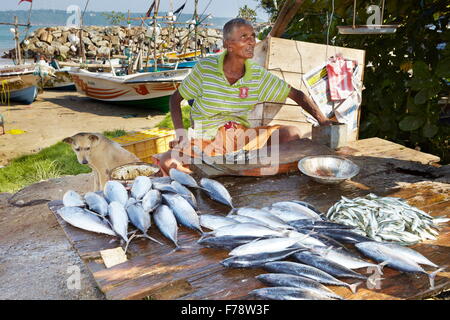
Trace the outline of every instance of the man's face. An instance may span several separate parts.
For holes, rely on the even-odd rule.
[[[242,26],[235,27],[230,37],[225,42],[225,47],[228,51],[237,56],[245,59],[249,59],[253,57],[255,45],[256,45],[255,34],[253,27],[248,25],[240,25]]]

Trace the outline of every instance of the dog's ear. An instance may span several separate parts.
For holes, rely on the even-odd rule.
[[[92,134],[88,136],[88,138],[93,144],[99,141],[99,137],[96,135]]]
[[[62,141],[65,143],[69,144],[73,144],[74,141],[72,137],[66,137],[68,138],[64,138]]]

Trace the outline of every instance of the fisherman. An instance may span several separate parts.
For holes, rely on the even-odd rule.
[[[280,144],[301,138],[300,130],[294,126],[268,126],[251,128],[247,118],[248,114],[257,103],[266,102],[284,103],[288,96],[316,119],[320,125],[330,125],[331,121],[323,114],[313,101],[301,91],[292,87],[284,81],[250,60],[253,56],[256,43],[255,32],[251,24],[243,18],[235,18],[225,24],[223,30],[223,42],[225,50],[221,55],[206,58],[199,61],[170,98],[170,111],[176,134],[176,139],[169,144],[172,149],[159,156],[159,164],[164,173],[168,172],[170,168],[176,168],[187,173],[191,172],[186,166],[192,158],[200,156],[193,145],[199,147],[202,153],[211,156],[223,155],[246,147],[246,151],[260,148],[265,143],[277,143],[271,140],[271,136],[276,132]],[[191,121],[194,127],[184,130],[180,104],[184,100],[194,100],[191,109]]]

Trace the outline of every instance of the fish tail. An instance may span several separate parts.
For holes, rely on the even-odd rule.
[[[356,282],[358,283],[350,284],[349,285],[349,289],[353,292],[351,293],[355,294],[357,290],[357,287],[363,282]]]
[[[383,270],[384,266],[385,266],[390,263],[388,262],[390,261],[385,260],[387,261],[384,261],[378,264],[377,267],[378,270],[381,276],[383,274]]]
[[[126,239],[126,245],[124,250],[126,255],[128,248],[128,247],[130,243],[136,236],[137,229],[127,241]]]
[[[142,236],[161,245],[163,245],[163,243],[162,243],[156,239],[152,237],[147,234],[143,234]]]
[[[446,269],[446,266],[442,267],[434,271],[428,275],[429,277],[430,285],[430,289],[434,289],[435,282],[435,278],[437,274],[438,273]]]
[[[205,238],[206,237],[214,233],[214,231],[210,231],[212,232],[202,232],[201,235],[200,239],[196,242],[198,242]]]
[[[229,212],[228,211],[227,217],[231,215],[234,215],[237,210],[237,208],[233,207],[232,208]]]

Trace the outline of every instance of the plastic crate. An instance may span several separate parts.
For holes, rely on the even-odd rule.
[[[148,163],[154,163],[152,159],[153,155],[165,152],[169,150],[169,142],[175,139],[175,130],[153,128],[155,129],[146,130],[111,139],[118,143],[125,149],[133,153],[142,161]]]

